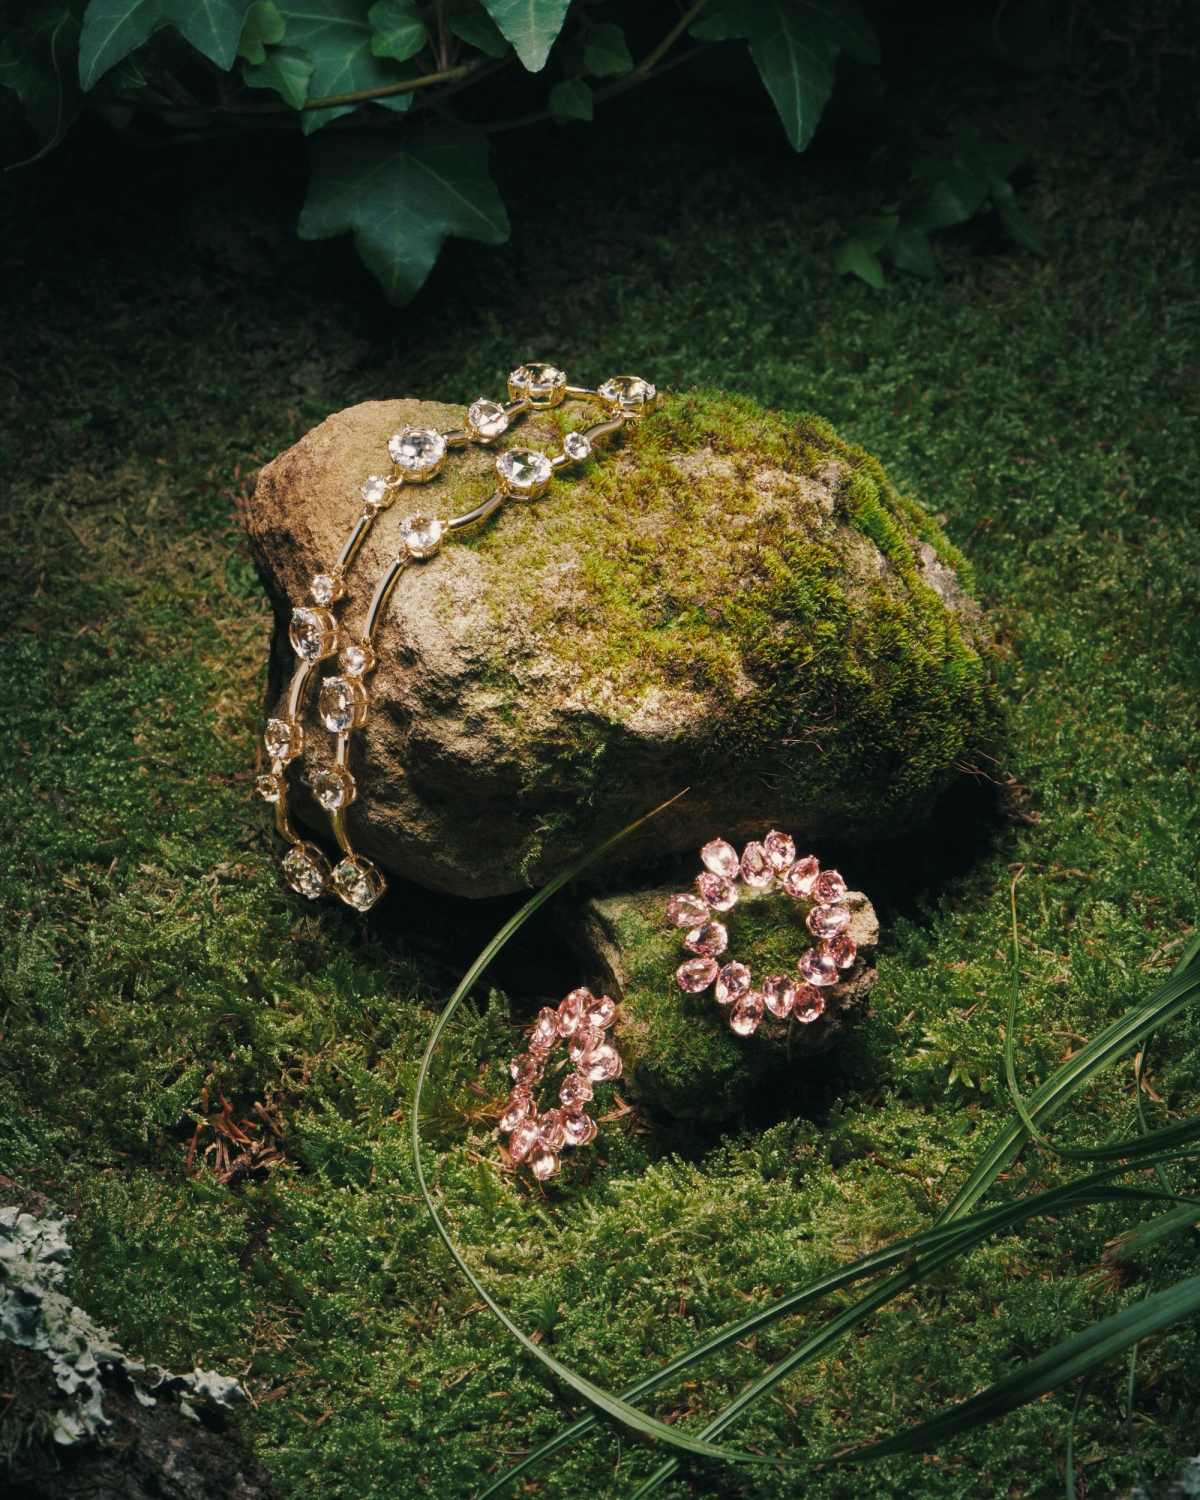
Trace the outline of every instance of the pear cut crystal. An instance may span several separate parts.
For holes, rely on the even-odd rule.
[[[832,957],[819,948],[807,950],[802,956],[799,963],[800,974],[807,983],[815,987],[823,987],[836,984],[840,976],[838,968]]]
[[[627,375],[612,377],[599,386],[598,393],[603,401],[627,413],[645,414],[653,410],[656,403],[657,393],[655,386],[639,377]]]
[[[432,428],[406,427],[388,439],[388,453],[401,478],[407,483],[423,483],[435,477],[444,467],[447,452],[444,436]]]
[[[568,1144],[574,1147],[584,1146],[594,1139],[597,1132],[596,1124],[586,1113],[576,1108],[568,1108],[563,1110],[562,1119],[565,1139]]]
[[[535,498],[545,492],[551,482],[553,471],[550,461],[544,454],[536,450],[524,448],[511,448],[498,455],[494,463],[499,486],[504,494],[518,497]]]
[[[268,755],[274,761],[290,761],[302,755],[304,747],[303,726],[291,719],[268,719],[264,736],[264,745]]]
[[[729,880],[735,880],[740,872],[740,863],[735,848],[723,839],[715,839],[706,844],[700,851],[700,857],[708,870]]]
[[[681,893],[671,897],[667,903],[666,912],[669,921],[677,927],[689,929],[705,921],[709,915],[709,909],[703,900],[689,893]]]
[[[417,515],[406,518],[401,527],[401,540],[411,556],[421,560],[429,558],[436,554],[440,547],[444,533],[444,523],[439,519],[422,515]]]
[[[536,1121],[527,1117],[517,1125],[511,1135],[508,1148],[510,1156],[514,1161],[520,1162],[527,1157],[538,1141],[538,1127]]]
[[[594,1095],[591,1083],[583,1074],[575,1072],[567,1075],[560,1086],[559,1096],[563,1106],[569,1109],[590,1101]]]
[[[375,904],[386,889],[386,882],[380,871],[371,861],[360,855],[348,855],[334,868],[331,878],[331,885],[341,899],[348,905],[361,912],[367,911]]]
[[[282,773],[271,772],[260,775],[256,778],[256,789],[266,802],[273,804],[279,802],[287,795],[287,785],[286,780]]]
[[[817,905],[809,912],[806,921],[809,932],[814,936],[820,938],[831,938],[844,931],[849,925],[851,918],[849,911],[845,907],[824,905]]]
[[[284,876],[294,890],[310,899],[315,899],[323,893],[330,877],[329,865],[321,851],[314,845],[302,842],[292,847],[282,860],[281,866]]]
[[[790,1013],[793,1006],[796,987],[791,978],[785,975],[777,974],[771,976],[764,981],[762,991],[765,1008],[778,1019],[785,1019]]]
[[[479,398],[468,409],[465,426],[469,435],[475,442],[488,442],[501,435],[509,426],[509,418],[502,404],[485,398]]]
[[[588,1025],[595,1030],[604,1030],[611,1026],[616,1014],[616,1004],[609,996],[601,996],[592,1001],[586,1008],[585,1014]]]
[[[738,891],[736,885],[726,877],[706,870],[697,877],[696,884],[701,895],[711,908],[723,912],[731,910],[738,900]]]
[[[538,1118],[538,1134],[539,1144],[547,1151],[556,1151],[563,1145],[564,1135],[562,1110],[552,1107]]]
[[[833,903],[841,901],[847,893],[847,887],[844,878],[835,870],[825,870],[819,876],[814,887],[814,894],[822,903]]]
[[[530,1052],[547,1052],[553,1049],[558,1040],[558,1015],[555,1009],[545,1007],[540,1010],[529,1040]]]
[[[521,365],[508,375],[507,388],[511,400],[525,399],[532,407],[547,408],[559,405],[565,397],[567,380],[565,373],[550,364],[541,362],[530,362]]]
[[[570,432],[563,438],[563,449],[570,459],[576,462],[584,461],[592,452],[592,443],[583,432]]]
[[[529,1096],[515,1091],[510,1096],[505,1108],[499,1119],[499,1129],[505,1133],[509,1133],[516,1129],[530,1114],[532,1107],[532,1102]]]
[[[583,1064],[582,1069],[588,1079],[594,1082],[610,1081],[620,1076],[622,1072],[622,1061],[619,1054],[611,1044],[604,1043],[589,1053]]]
[[[586,987],[580,987],[569,993],[560,1003],[557,1010],[559,1034],[566,1038],[571,1036],[584,1024],[586,1007],[594,998]]]
[[[711,986],[718,974],[718,966],[715,959],[708,957],[687,960],[676,970],[676,979],[681,989],[688,993],[699,993]]]
[[[603,1032],[584,1024],[569,1039],[568,1049],[571,1062],[578,1066],[582,1065],[595,1049],[602,1045],[605,1040]]]
[[[737,961],[732,961],[721,968],[716,982],[715,997],[720,1004],[730,1004],[738,999],[750,989],[751,971],[748,966]]]
[[[832,937],[824,945],[826,950],[839,969],[848,969],[852,967],[855,961],[857,953],[856,944],[843,932]]]
[[[816,1020],[825,1012],[825,999],[820,990],[809,984],[802,984],[796,988],[792,1014],[794,1021],[803,1024],[808,1024]]]
[[[814,856],[806,856],[798,860],[787,869],[783,876],[784,889],[796,899],[805,900],[812,898],[815,885],[820,873],[819,863]]]
[[[730,1016],[730,1026],[735,1033],[742,1036],[752,1035],[762,1020],[764,1005],[763,995],[755,991],[749,991],[736,1002]]]
[[[315,661],[323,660],[336,654],[339,648],[338,626],[336,619],[328,609],[299,607],[293,610],[289,634],[290,641],[297,656],[304,660]]]
[[[366,686],[359,679],[331,676],[323,682],[318,701],[318,711],[323,724],[331,733],[342,734],[361,727],[367,721],[370,698]]]
[[[547,1180],[556,1174],[560,1168],[560,1162],[558,1157],[554,1152],[541,1149],[532,1157],[530,1168],[535,1178],[541,1181]]]
[[[316,776],[313,783],[313,789],[318,801],[327,812],[333,813],[344,809],[356,800],[357,790],[355,779],[352,774],[341,766],[334,765],[323,769]]]
[[[790,866],[795,861],[795,845],[791,836],[772,830],[763,841],[763,846],[771,860],[774,869],[778,872]]]
[[[775,867],[763,844],[758,842],[751,842],[746,845],[742,855],[740,865],[742,877],[746,884],[755,888],[765,888],[771,884],[775,874]]]
[[[530,1087],[540,1081],[542,1074],[542,1060],[536,1056],[528,1054],[522,1054],[510,1060],[509,1067],[510,1076],[518,1088]]]
[[[716,957],[723,953],[728,945],[728,931],[722,923],[711,921],[702,924],[689,931],[684,940],[684,945],[689,951],[703,956]]]

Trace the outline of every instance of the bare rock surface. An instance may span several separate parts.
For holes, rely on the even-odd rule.
[[[774,820],[804,836],[878,835],[918,821],[965,751],[991,722],[977,611],[959,580],[960,560],[926,514],[896,494],[875,462],[816,419],[794,420],[719,394],[672,399],[536,501],[510,501],[483,526],[447,537],[438,556],[410,566],[396,587],[377,634],[370,721],[353,739],[351,765],[359,790],[347,820],[354,845],[383,866],[436,890],[483,897],[541,883],[600,840],[690,785],[690,794],[615,850],[610,870],[696,846],[714,825],[736,840]],[[387,437],[406,425],[459,426],[462,409],[412,399],[366,403],[332,415],[262,471],[248,514],[250,544],[276,613],[268,711],[274,712],[294,663],[286,629],[314,574],[329,568],[360,510],[359,487],[370,473],[389,472]],[[443,474],[427,486],[406,488],[379,520],[347,575],[348,597],[337,607],[345,630],[357,637],[375,581],[400,547],[399,526],[408,513],[462,514],[491,493],[492,451],[452,451]],[[307,787],[334,747],[315,715],[315,692],[306,708],[306,758],[291,768],[294,812],[320,836],[329,826]],[[598,419],[597,411],[577,404],[529,416],[495,445],[557,449],[564,431]]]

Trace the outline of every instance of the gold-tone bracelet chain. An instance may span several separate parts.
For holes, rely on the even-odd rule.
[[[283,717],[268,720],[265,742],[272,768],[258,779],[258,791],[275,806],[277,829],[292,846],[282,862],[283,873],[295,891],[313,899],[329,891],[360,912],[369,911],[387,887],[383,874],[372,861],[354,851],[345,828],[345,811],[357,797],[357,784],[349,766],[350,735],[366,723],[371,701],[365,679],[375,668],[374,635],[390,594],[408,564],[433,559],[446,535],[484,521],[509,497],[536,499],[547,492],[557,470],[588,459],[596,441],[655,409],[656,387],[636,376],[617,376],[594,389],[569,385],[565,374],[550,364],[524,364],[508,376],[508,404],[481,399],[470,406],[464,427],[443,433],[431,428],[406,428],[388,441],[394,476],[371,476],[362,487],[364,508],[330,572],[316,575],[309,586],[315,606],[294,609],[289,635],[297,658]],[[401,549],[376,583],[359,639],[348,640],[331,606],[346,597],[345,576],[376,515],[393,503],[403,484],[428,483],[444,469],[448,449],[492,442],[526,411],[555,408],[568,398],[598,402],[612,413],[605,421],[565,436],[562,451],[551,456],[530,448],[509,448],[495,458],[496,489],[473,510],[447,521],[429,513],[407,516],[400,528]],[[324,725],[336,738],[335,762],[318,773],[313,786],[317,799],[330,815],[333,834],[344,856],[333,869],[318,846],[299,837],[288,818],[286,766],[305,751],[301,710],[317,663],[338,655],[339,672],[322,682],[317,709]]]

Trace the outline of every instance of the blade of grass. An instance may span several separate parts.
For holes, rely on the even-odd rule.
[[[1181,1206],[1132,1229],[1123,1232],[1106,1248],[1101,1257],[1104,1265],[1134,1256],[1151,1244],[1168,1235],[1196,1225],[1200,1220],[1200,1199],[1185,1201]]]
[[[1094,1379],[1094,1371],[1085,1376],[1081,1383],[1074,1402],[1068,1427],[1064,1470],[1066,1487],[1066,1500],[1078,1500],[1076,1489],[1074,1467],[1075,1435],[1079,1415],[1083,1401]]]

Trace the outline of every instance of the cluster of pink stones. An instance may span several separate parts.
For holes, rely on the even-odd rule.
[[[774,830],[761,841],[747,844],[740,858],[733,846],[721,839],[710,841],[700,852],[705,869],[695,881],[699,894],[685,893],[672,896],[666,905],[669,921],[685,931],[684,946],[697,956],[684,962],[676,972],[677,983],[687,993],[700,993],[715,984],[715,997],[720,1004],[731,1005],[730,1024],[735,1033],[749,1037],[757,1028],[765,1012],[806,1024],[817,1020],[825,1010],[824,988],[838,983],[842,972],[853,966],[857,948],[846,932],[852,916],[844,904],[847,888],[843,877],[835,870],[822,871],[815,856],[797,858],[792,837]],[[749,887],[764,890],[773,886],[810,906],[805,924],[817,941],[799,960],[800,983],[785,973],[770,975],[759,989],[753,989],[750,967],[734,960],[720,966],[716,960],[728,949],[728,929],[712,914],[729,912],[738,901],[738,877]]]
[[[514,1085],[499,1122],[499,1129],[510,1137],[507,1150],[513,1162],[528,1162],[533,1175],[541,1181],[552,1177],[560,1168],[559,1153],[564,1146],[585,1146],[595,1137],[597,1126],[581,1107],[593,1098],[593,1084],[612,1081],[622,1074],[622,1061],[607,1032],[616,1014],[616,1005],[608,996],[594,997],[587,988],[574,989],[556,1008],[544,1007],[539,1013],[529,1038],[528,1052],[513,1058],[508,1066]],[[550,1055],[564,1041],[576,1071],[567,1074],[559,1087],[561,1106],[539,1113],[533,1094],[544,1075]]]

